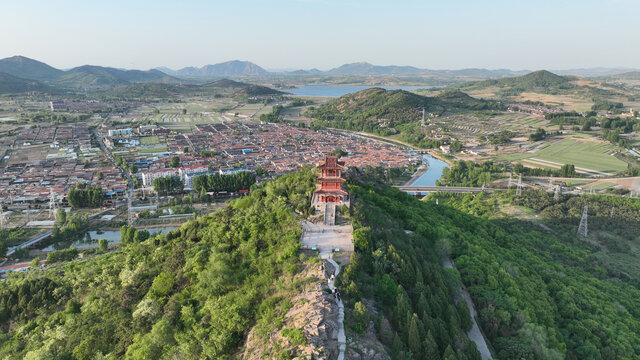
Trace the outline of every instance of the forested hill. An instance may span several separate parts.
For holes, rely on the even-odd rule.
[[[62,264],[48,263],[46,269],[11,275],[7,281],[0,282],[0,359],[87,359],[104,358],[147,359],[221,359],[235,356],[251,328],[258,325],[265,351],[280,351],[272,348],[267,334],[282,324],[279,320],[291,305],[289,299],[299,291],[304,279],[292,280],[306,261],[298,255],[301,226],[293,210],[304,213],[310,210],[309,198],[314,188],[315,176],[307,169],[266,184],[247,197],[232,202],[230,206],[210,215],[191,222],[165,236],[159,235],[145,240],[146,234],[125,228],[122,246],[118,250]]]
[[[420,124],[423,106],[428,116],[433,115],[441,115],[447,112],[461,112],[477,110],[498,109],[503,109],[504,105],[498,102],[476,99],[460,91],[446,91],[434,97],[428,97],[402,90],[387,90],[380,88],[371,88],[339,97],[309,111],[306,115],[314,119],[313,126],[322,127],[324,126],[372,133],[385,136],[399,134],[405,136],[408,141],[418,145],[424,136],[414,139],[411,135],[416,131],[413,127]]]
[[[478,90],[496,87],[502,90],[504,94],[525,92],[525,91],[546,93],[572,89],[576,87],[572,82],[572,78],[555,74],[545,70],[541,70],[521,76],[501,78],[501,79],[477,81],[464,83],[450,86],[453,89],[458,89],[463,91],[472,90]]]
[[[467,287],[478,311],[479,323],[488,337],[498,359],[640,359],[640,292],[637,282],[630,281],[624,272],[606,268],[596,256],[597,247],[576,237],[574,225],[566,232],[563,227],[546,230],[536,223],[511,219],[490,220],[470,215],[445,205],[436,205],[434,201],[422,202],[398,190],[353,182],[348,188],[355,200],[352,217],[357,254],[341,280],[348,286],[349,303],[362,298],[373,299],[383,315],[378,336],[397,353],[405,351],[426,354],[429,350],[426,344],[412,340],[412,328],[417,328],[418,339],[435,339],[442,359],[464,359],[462,335],[455,330],[462,319],[453,316],[453,303],[445,303],[446,296],[439,291],[445,289],[455,296],[455,279],[460,278]],[[475,209],[483,203],[484,194],[468,195],[457,196],[465,204],[459,208]],[[454,260],[457,270],[443,270],[433,265],[439,258],[448,256]],[[451,320],[443,324],[436,319],[448,312]],[[573,223],[580,214],[572,212],[564,222]],[[452,344],[453,351],[447,351],[449,340]],[[434,358],[423,355],[415,358]],[[441,279],[447,286],[439,286]]]
[[[357,180],[372,177],[352,171],[347,185],[353,199],[351,211],[346,211],[354,227],[354,253],[337,280],[345,301],[347,336],[354,339],[377,337],[393,359],[477,360],[480,355],[466,335],[472,321],[459,293],[461,280],[467,287],[479,312],[479,322],[490,341],[497,359],[636,359],[640,357],[640,289],[621,272],[609,271],[594,254],[594,246],[559,227],[548,231],[534,223],[508,219],[490,220],[467,214],[447,205],[424,202],[395,189]],[[295,354],[290,346],[271,344],[269,334],[283,327],[283,317],[293,305],[291,300],[305,285],[319,280],[301,277],[301,271],[312,261],[299,254],[300,220],[294,213],[308,214],[316,176],[307,168],[252,189],[252,194],[209,216],[203,217],[165,235],[149,237],[146,232],[123,227],[123,243],[119,249],[102,254],[85,250],[85,258],[56,263],[64,254],[51,258],[45,269],[13,274],[0,284],[0,359],[84,359],[107,358],[144,359],[218,359],[239,358],[248,332],[263,338],[252,343],[263,344],[264,358],[292,358]],[[468,207],[482,203],[484,194],[459,197]],[[442,269],[442,258],[452,257],[458,270]],[[302,332],[289,329],[299,345],[307,343]]]
[[[44,91],[51,90],[49,86],[43,84],[37,81],[19,78],[5,73],[0,72],[0,94],[11,93],[18,93],[36,91]]]

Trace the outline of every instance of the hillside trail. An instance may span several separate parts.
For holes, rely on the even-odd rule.
[[[473,325],[471,329],[467,334],[470,339],[476,344],[478,350],[481,354],[483,360],[487,360],[492,359],[491,353],[487,344],[487,342],[476,321],[477,315],[474,305],[469,294],[464,285],[461,285],[460,291],[469,310],[471,317]],[[443,264],[444,268],[456,268],[451,259],[444,259]]]
[[[338,325],[338,335],[339,351],[338,360],[344,360],[345,353],[346,349],[346,337],[344,327],[344,305],[341,299],[337,299],[337,303],[339,308]],[[331,254],[325,254],[321,254],[321,258],[325,259],[334,266],[335,270],[334,278],[328,280],[328,285],[331,290],[335,293],[334,281],[337,277],[340,271],[340,267],[333,259]]]
[[[333,259],[333,252],[337,249],[348,253],[353,251],[352,233],[353,229],[351,225],[344,225],[340,226],[332,225],[319,225],[306,221],[302,222],[303,227],[302,244],[303,248],[309,248],[318,250],[321,259],[331,264],[334,268],[334,277],[327,280],[329,288],[335,293],[335,286],[334,281],[337,277],[341,269],[340,265]],[[344,303],[336,298],[336,302],[338,306],[338,330],[337,339],[339,346],[339,351],[338,360],[344,360],[346,349],[346,336],[344,328]]]

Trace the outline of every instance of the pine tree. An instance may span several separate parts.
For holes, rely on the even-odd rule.
[[[463,330],[467,331],[471,330],[471,329],[473,325],[469,310],[467,306],[465,301],[462,299],[458,302],[457,307],[457,309],[458,315],[460,319],[460,326]]]
[[[446,349],[442,357],[443,360],[457,360],[457,357],[451,346],[449,345]]]
[[[408,334],[408,344],[414,358],[418,359],[422,358],[423,351],[422,350],[422,342],[418,325],[419,320],[417,315],[413,313],[410,323]]]
[[[395,354],[399,354],[404,351],[404,345],[401,340],[398,334],[396,333],[395,332],[391,348],[393,353]]]
[[[424,359],[431,360],[440,360],[440,356],[438,346],[435,340],[431,331],[429,331],[425,339],[423,344],[424,354]]]

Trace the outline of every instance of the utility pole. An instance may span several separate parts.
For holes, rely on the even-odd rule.
[[[6,223],[5,215],[2,202],[1,204],[0,202],[0,228],[3,229],[5,228],[5,221]]]
[[[127,190],[127,206],[128,216],[128,220],[127,222],[129,226],[132,226],[134,222],[134,219],[132,205],[132,193],[130,189],[128,192]]]
[[[53,190],[53,187],[50,187],[49,212],[49,217],[50,219],[55,217],[56,213],[56,203],[55,194]]]
[[[517,189],[516,196],[519,197],[521,196],[522,192],[522,177],[520,173],[517,185]]]
[[[587,237],[588,233],[588,206],[586,205],[585,204],[582,216],[577,233],[577,235],[584,236],[582,237]]]

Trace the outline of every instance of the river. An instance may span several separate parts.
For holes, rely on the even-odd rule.
[[[98,247],[98,239],[106,239],[109,244],[116,244],[120,243],[121,235],[119,230],[106,230],[99,233],[96,231],[89,231],[83,236],[81,240],[77,240],[71,243],[63,242],[48,246],[41,250],[47,252],[72,247],[78,248],[79,249],[91,247]],[[166,227],[146,228],[153,236],[158,233],[165,234],[172,230],[179,228],[175,226],[168,226]],[[89,241],[85,240],[88,232],[90,237]]]
[[[304,85],[296,88],[284,90],[286,92],[295,95],[302,96],[325,97],[340,97],[347,94],[375,87],[382,88],[386,90],[405,90],[409,91],[419,89],[425,89],[434,87],[432,86],[401,86],[397,87],[389,86],[349,86],[327,85]]]
[[[439,180],[445,168],[449,168],[449,165],[444,161],[427,154],[424,154],[423,159],[424,165],[428,166],[427,170],[411,183],[410,185],[419,186],[435,186],[437,180]]]

